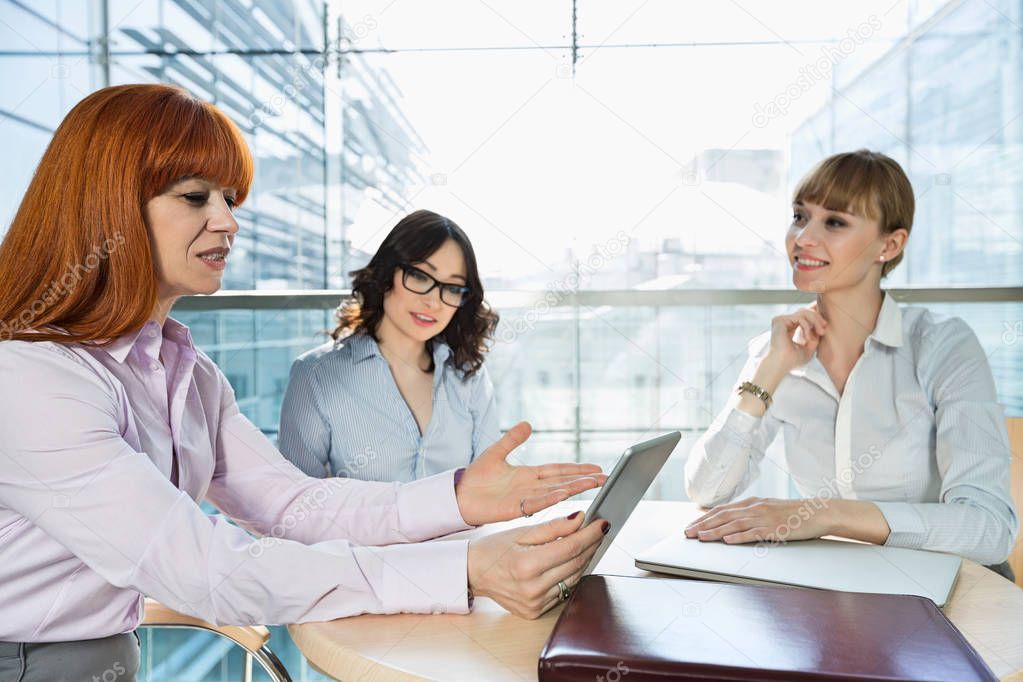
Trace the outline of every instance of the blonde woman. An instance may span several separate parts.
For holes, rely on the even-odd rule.
[[[793,219],[785,242],[796,288],[818,295],[810,307],[772,319],[771,330],[753,340],[735,392],[718,418],[693,447],[684,472],[688,496],[711,509],[685,529],[686,537],[730,543],[806,539],[832,534],[877,544],[956,553],[1011,577],[1006,561],[1019,526],[1009,491],[1010,451],[1005,423],[985,353],[973,332],[961,319],[942,317],[920,307],[901,306],[881,288],[881,281],[901,260],[913,223],[914,197],[910,182],[897,162],[881,154],[864,150],[827,157],[798,184],[793,201]],[[786,466],[803,499],[746,499],[730,502],[756,478],[765,450],[780,430],[784,436]]]

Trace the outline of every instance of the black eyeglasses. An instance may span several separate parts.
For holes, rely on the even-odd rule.
[[[418,294],[426,294],[439,286],[441,301],[448,306],[458,308],[468,299],[471,291],[468,287],[456,284],[441,282],[419,268],[406,264],[399,265],[403,271],[402,283],[406,289]]]

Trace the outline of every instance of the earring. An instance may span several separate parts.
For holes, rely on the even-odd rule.
[[[880,261],[883,262],[885,261],[885,257],[883,255],[880,257]]]

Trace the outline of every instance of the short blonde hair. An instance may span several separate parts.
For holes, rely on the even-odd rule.
[[[862,215],[879,222],[882,235],[900,229],[911,231],[915,207],[915,200],[911,183],[899,164],[884,154],[862,149],[831,156],[818,163],[799,183],[794,192],[794,202],[812,202],[828,209]],[[903,252],[882,266],[882,277],[886,276],[903,259]]]

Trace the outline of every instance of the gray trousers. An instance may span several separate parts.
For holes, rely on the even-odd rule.
[[[1015,581],[1014,573],[1008,561],[1007,561],[1000,564],[987,566],[985,567],[1004,577],[1011,582]]]
[[[135,631],[98,639],[60,642],[25,643],[0,641],[0,682],[135,682],[140,662],[140,641]]]

